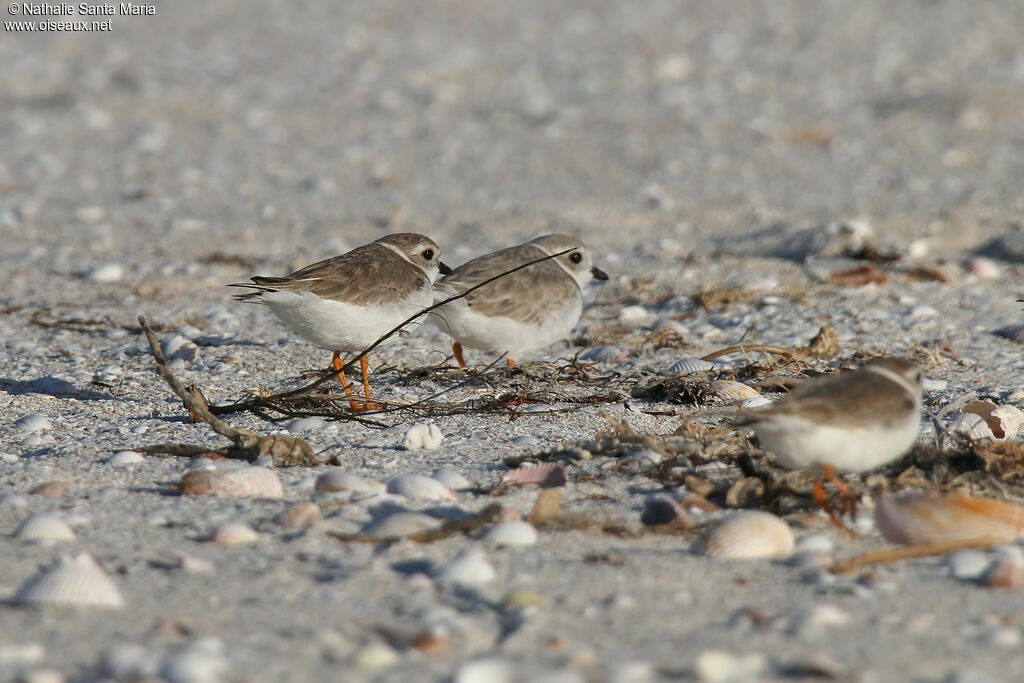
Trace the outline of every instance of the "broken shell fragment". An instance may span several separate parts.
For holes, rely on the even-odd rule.
[[[207,495],[225,497],[252,497],[275,498],[283,497],[285,493],[281,482],[276,473],[269,469],[236,462],[215,462],[200,470],[192,470],[186,473],[180,484],[180,490],[183,495],[194,496]]]
[[[445,500],[455,500],[457,496],[452,490],[436,479],[418,474],[401,474],[388,481],[386,489],[388,493],[403,496],[410,499]]]
[[[75,539],[76,535],[69,524],[59,514],[46,513],[33,515],[25,520],[18,529],[15,535],[19,538],[24,540],[46,542],[55,542]]]
[[[787,523],[779,517],[768,513],[756,511],[750,511],[733,514],[711,529],[704,537],[698,548],[704,555],[732,559],[746,559],[776,557],[788,555],[792,552],[794,545],[794,537]]]
[[[1002,501],[969,497],[958,494],[944,495],[920,493],[897,495],[890,494],[879,497],[874,511],[875,523],[880,533],[890,542],[911,545],[937,543],[1000,543],[1015,541],[1024,530],[1024,508]]]
[[[21,605],[48,605],[70,607],[87,607],[111,609],[118,609],[124,606],[124,601],[114,582],[94,558],[86,552],[82,552],[72,557],[65,557],[57,564],[44,570],[24,585],[13,598],[13,603]]]
[[[403,440],[403,447],[407,450],[431,450],[440,446],[443,441],[443,435],[438,427],[433,422],[416,424],[406,431]]]
[[[1023,422],[1024,424],[1024,412],[1011,405],[997,405],[990,401],[979,401],[968,402],[960,409],[961,417],[965,418],[971,414],[979,416],[991,431],[991,436],[997,439],[1004,439],[1014,437]]]

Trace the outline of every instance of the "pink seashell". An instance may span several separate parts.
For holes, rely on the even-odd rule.
[[[85,551],[73,557],[64,557],[58,564],[43,571],[23,586],[14,597],[13,603],[24,605],[48,605],[70,607],[87,607],[113,609],[118,609],[124,606],[124,601],[114,582],[93,557]]]
[[[560,463],[542,463],[540,464],[525,464],[505,475],[504,481],[518,485],[537,485],[543,488],[564,486],[567,482],[567,477],[565,469]]]
[[[794,547],[794,538],[791,530],[784,520],[769,513],[754,511],[746,511],[731,515],[714,527],[703,537],[700,549],[702,553],[709,556],[730,559],[749,559],[775,557],[789,555]]]
[[[247,497],[278,498],[284,496],[284,490],[279,478],[272,470],[237,462],[216,462],[203,469],[190,471],[182,478],[180,489],[182,494],[191,496],[208,495],[226,497]]]
[[[709,383],[715,396],[722,399],[741,401],[762,396],[756,390],[745,384],[731,380],[717,380]]]
[[[967,266],[968,271],[980,279],[995,279],[1001,277],[1002,273],[1001,269],[993,260],[983,257],[974,257],[968,261]]]
[[[874,511],[875,523],[880,533],[890,542],[911,545],[945,542],[982,543],[1000,543],[1015,541],[1024,529],[1024,508],[1006,502],[988,499],[973,498],[957,494],[941,495],[924,493],[900,494],[879,497]]]

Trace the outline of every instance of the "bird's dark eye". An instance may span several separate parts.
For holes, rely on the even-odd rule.
[[[433,259],[434,255],[434,251],[433,250],[428,248],[423,253],[422,251],[422,256],[423,256],[425,260],[429,261]]]
[[[582,256],[580,252],[575,252],[570,255],[570,260],[572,263],[579,264],[582,260]]]

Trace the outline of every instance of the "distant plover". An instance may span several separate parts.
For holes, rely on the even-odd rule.
[[[773,454],[781,465],[789,469],[815,468],[847,496],[848,492],[836,477],[836,473],[864,472],[893,461],[911,448],[919,434],[922,397],[921,371],[912,361],[901,358],[881,358],[855,371],[818,378],[801,385],[770,406],[741,412],[731,420],[734,426],[750,426],[757,435],[762,447]],[[824,490],[820,481],[815,484],[815,498],[836,522],[835,516],[824,502]]]
[[[433,300],[433,285],[438,276],[452,271],[439,260],[440,251],[436,243],[428,237],[413,233],[394,233],[340,255],[310,265],[283,277],[252,276],[251,283],[235,283],[229,286],[248,287],[258,290],[236,296],[237,300],[266,305],[288,327],[310,342],[333,351],[332,363],[348,396],[352,410],[377,409],[369,400],[368,361],[367,356],[360,357],[365,403],[356,402],[343,370],[340,353],[361,351],[408,318],[430,306]],[[406,326],[410,328],[419,324],[418,320]]]
[[[565,253],[506,275],[474,291],[431,312],[432,321],[453,339],[453,352],[460,368],[466,367],[462,352],[464,346],[507,355],[507,363],[511,368],[522,354],[547,346],[567,336],[580,317],[583,303],[582,288],[592,279],[607,280],[608,276],[592,264],[591,254],[580,240],[568,235],[552,234],[539,237],[529,242],[478,257],[453,270],[435,285],[437,301],[466,291],[490,278],[546,256]]]

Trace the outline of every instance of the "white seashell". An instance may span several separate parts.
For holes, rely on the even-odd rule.
[[[489,582],[495,578],[496,573],[494,568],[487,559],[482,549],[478,546],[471,546],[461,552],[437,571],[436,578],[440,583],[450,585],[477,585]]]
[[[766,657],[759,653],[744,654],[740,655],[722,651],[707,650],[698,654],[694,661],[693,668],[697,680],[701,683],[739,683],[763,680],[768,665]]]
[[[85,272],[85,278],[96,282],[107,283],[120,281],[124,275],[124,267],[119,263],[112,262],[97,265]]]
[[[189,471],[183,478],[180,486],[181,494],[191,496],[208,495],[224,497],[249,497],[278,498],[284,496],[284,488],[278,476],[272,470],[237,462],[215,462],[205,469]]]
[[[106,461],[107,464],[119,467],[127,467],[144,462],[144,456],[140,453],[128,450],[129,451],[120,451],[109,457]]]
[[[709,383],[715,396],[722,399],[740,401],[753,398],[757,398],[761,396],[756,390],[745,384],[731,380],[717,380]]]
[[[436,469],[431,475],[431,477],[454,491],[472,489],[473,485],[464,475],[452,469],[444,468]]]
[[[59,514],[45,513],[31,516],[22,523],[15,535],[23,540],[51,542],[73,540],[76,536],[70,525]]]
[[[317,417],[307,417],[293,420],[286,425],[285,429],[291,434],[295,434],[309,432],[320,431],[324,429],[327,423],[324,419]]]
[[[964,435],[973,440],[990,439],[994,438],[994,434],[989,426],[982,417],[973,413],[969,413],[957,412],[952,424],[952,428],[953,432]]]
[[[373,521],[364,527],[362,531],[364,534],[378,538],[392,538],[408,536],[437,528],[442,525],[442,521],[434,517],[422,513],[401,511],[393,513]]]
[[[393,494],[400,495],[410,499],[449,500],[456,500],[456,494],[449,488],[437,480],[423,475],[413,474],[403,474],[395,477],[387,482],[387,492]]]
[[[614,363],[629,362],[629,357],[616,347],[609,345],[603,345],[588,349],[579,355],[579,359],[584,361],[608,363]]]
[[[407,450],[431,450],[440,446],[443,440],[443,435],[438,427],[432,422],[416,424],[406,431],[403,440],[403,447]]]
[[[255,542],[259,537],[258,533],[245,523],[241,522],[228,522],[215,528],[211,535],[210,541],[219,545],[240,545]]]
[[[320,475],[315,479],[314,489],[319,492],[331,492],[348,491],[360,493],[377,493],[385,491],[385,486],[380,482],[368,480],[351,473],[337,470],[331,470]]]
[[[167,361],[178,359],[186,361],[190,361],[194,359],[198,352],[198,348],[190,339],[179,334],[177,334],[161,342],[161,351]]]
[[[740,407],[744,409],[756,409],[774,404],[772,400],[763,396],[757,396],[751,398],[745,399],[740,403]]]
[[[523,546],[534,545],[538,539],[538,531],[529,523],[522,520],[511,520],[500,522],[491,527],[484,538],[487,543],[495,547],[514,546]]]
[[[225,655],[223,644],[218,640],[210,638],[196,641],[165,656],[160,671],[160,680],[169,683],[218,683],[224,680],[228,670],[229,661]]]
[[[732,559],[746,559],[785,556],[790,554],[794,547],[794,537],[788,525],[783,519],[769,513],[754,511],[747,511],[733,514],[714,527],[706,534],[700,547],[704,555]]]
[[[57,564],[43,571],[24,585],[13,598],[13,603],[21,605],[47,605],[73,607],[90,607],[112,609],[124,607],[124,600],[113,581],[94,558],[85,551],[73,557],[65,557]]]
[[[987,553],[977,550],[960,550],[952,553],[945,559],[951,576],[961,581],[974,581],[982,577],[993,563],[992,557]]]
[[[495,657],[491,657],[467,662],[461,665],[454,677],[453,683],[513,683],[516,679],[516,673],[512,663],[507,660]]]
[[[945,495],[914,493],[898,495],[883,495],[877,501],[874,513],[875,523],[880,533],[890,542],[910,545],[946,542],[1002,543],[1017,540],[1024,529],[1024,508],[1002,501],[969,497],[957,494]]]
[[[632,305],[621,308],[618,318],[618,322],[625,324],[637,324],[645,322],[651,315],[644,307],[637,305]]]
[[[29,433],[34,433],[53,429],[53,423],[45,416],[39,413],[27,415],[15,421],[14,427],[17,431]]]
[[[681,375],[705,372],[716,369],[716,364],[694,357],[686,357],[672,363],[668,368],[668,373]]]

